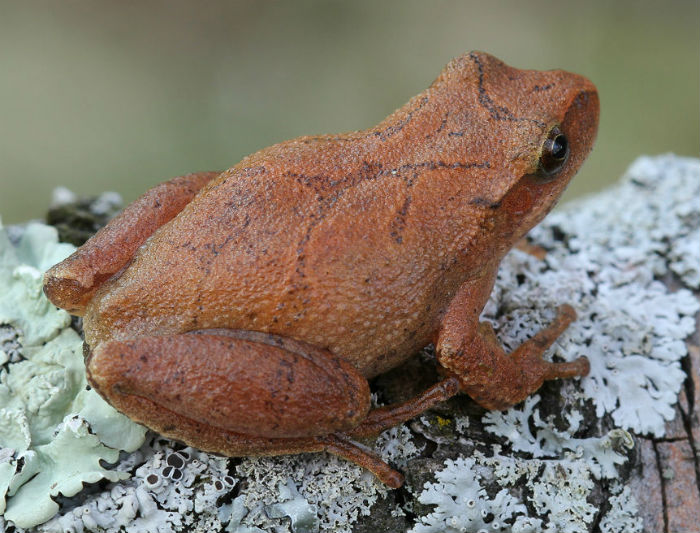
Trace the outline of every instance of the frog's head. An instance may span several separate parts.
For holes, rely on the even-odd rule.
[[[456,156],[462,150],[488,161],[488,169],[474,176],[470,189],[479,193],[479,202],[490,209],[493,231],[500,233],[503,246],[507,248],[541,220],[554,205],[591,150],[596,136],[599,112],[599,102],[596,87],[585,77],[560,70],[538,71],[516,69],[485,53],[473,52],[452,60],[434,86],[446,89],[452,102],[461,99],[464,105],[458,107],[452,128],[469,133],[469,143],[461,147],[453,143],[467,136],[455,137],[446,148]]]

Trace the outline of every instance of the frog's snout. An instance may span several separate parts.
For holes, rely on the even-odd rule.
[[[575,168],[577,169],[583,162],[592,148],[597,135],[600,107],[598,92],[594,84],[584,76],[576,76],[573,85],[576,89],[571,94],[562,125],[567,132],[567,136],[575,143]]]
[[[570,106],[580,111],[595,117],[595,124],[597,128],[599,112],[599,98],[597,88],[591,81],[584,77],[581,77],[582,82],[581,87]]]

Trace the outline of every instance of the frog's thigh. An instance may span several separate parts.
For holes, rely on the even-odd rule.
[[[354,428],[365,418],[370,406],[369,388],[365,379],[348,363],[328,352],[291,339],[254,332],[211,329],[209,332],[142,338],[126,341],[107,341],[89,354],[86,362],[89,382],[117,409],[162,434],[204,450],[230,456],[253,455],[274,455],[326,451],[345,458],[371,471],[385,484],[397,489],[403,482],[403,477],[373,453],[339,432]]]
[[[351,429],[365,418],[370,406],[368,382],[348,363],[327,351],[281,337],[250,332],[211,330],[211,332],[137,338],[129,341],[109,341],[98,346],[87,358],[88,377],[93,386],[116,407],[131,417],[165,434],[198,446],[199,434],[181,434],[184,419],[197,421],[211,428],[254,437],[275,438],[313,437]],[[167,413],[163,418],[157,411]]]
[[[174,178],[152,188],[131,204],[70,256],[50,269],[46,274],[44,280],[44,291],[52,302],[74,314],[82,315],[86,304],[102,283],[122,268],[132,257],[137,248],[160,227],[176,216],[193,198],[201,188],[219,174],[219,172],[200,172]]]

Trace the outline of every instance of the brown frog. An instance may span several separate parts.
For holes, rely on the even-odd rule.
[[[68,258],[45,274],[44,289],[52,303],[84,318],[87,375],[92,386],[117,409],[162,434],[204,450],[232,456],[328,451],[368,468],[390,487],[401,486],[402,476],[353,439],[375,435],[462,391],[487,409],[503,409],[524,399],[546,380],[585,375],[589,367],[585,358],[563,363],[546,362],[541,355],[576,316],[571,306],[563,305],[553,323],[508,355],[503,351],[491,327],[478,319],[491,291],[500,260],[550,210],[591,149],[597,129],[599,104],[595,86],[584,77],[562,71],[517,70],[486,54],[475,52],[459,57],[450,62],[431,86],[372,129],[344,134],[302,137],[262,149],[225,172],[206,172],[177,177],[148,191]],[[396,366],[433,341],[443,379],[416,398],[401,404],[371,409],[368,379]]]

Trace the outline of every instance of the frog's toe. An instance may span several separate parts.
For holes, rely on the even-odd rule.
[[[587,357],[582,356],[570,362],[556,363],[547,363],[544,380],[560,379],[586,376],[590,371],[590,363]]]

